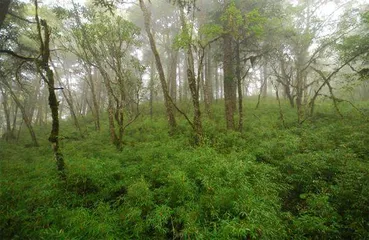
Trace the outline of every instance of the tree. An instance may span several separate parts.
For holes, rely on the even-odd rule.
[[[235,129],[234,114],[236,110],[237,94],[236,96],[237,82],[234,70],[234,58],[235,60],[234,51],[234,46],[233,42],[232,33],[227,29],[235,29],[233,25],[240,25],[242,21],[242,17],[240,17],[240,14],[234,3],[227,1],[224,7],[224,15],[222,16],[224,33],[223,36],[223,64],[224,78],[223,82],[224,86],[225,115],[227,129],[233,130]]]
[[[144,20],[145,30],[149,39],[151,49],[153,53],[155,59],[156,67],[158,72],[161,85],[164,96],[164,102],[166,110],[167,117],[170,128],[170,132],[173,133],[177,125],[175,117],[174,112],[173,100],[170,97],[168,88],[161,59],[159,53],[157,49],[156,43],[151,29],[151,14],[144,1],[145,0],[139,0],[140,7],[142,11],[144,18]]]
[[[58,110],[59,103],[57,97],[55,93],[56,90],[55,85],[54,73],[50,65],[51,61],[50,52],[50,39],[51,31],[45,19],[40,19],[38,15],[38,4],[37,0],[35,0],[35,17],[37,25],[37,29],[40,47],[40,58],[35,60],[38,71],[44,81],[47,85],[49,93],[48,101],[51,112],[52,120],[52,128],[48,139],[52,146],[57,166],[57,169],[61,178],[64,180],[66,179],[64,157],[60,150],[59,142],[60,144],[59,135],[60,128],[59,121],[59,108]]]
[[[102,78],[108,97],[108,106],[109,128],[111,139],[118,150],[122,149],[125,129],[137,119],[139,115],[139,92],[141,88],[141,77],[143,69],[137,59],[130,55],[138,44],[137,36],[139,32],[137,27],[129,21],[123,19],[121,16],[108,14],[101,11],[97,11],[91,8],[80,9],[75,5],[74,10],[71,14],[77,23],[70,34],[73,44],[66,48],[70,49],[89,66],[86,70],[88,79],[90,79],[92,90],[94,85],[91,81],[91,67],[97,68]],[[82,23],[80,13],[83,13],[85,18],[90,22]],[[97,105],[95,98],[93,103]]]
[[[368,50],[369,46],[369,10],[359,11],[351,11],[355,6],[346,9],[345,18],[342,18],[340,25],[344,29],[348,24],[356,26],[351,34],[344,36],[337,44],[337,51],[338,49],[340,63],[347,63],[351,71],[346,71],[346,76],[349,80],[345,86],[350,89],[353,88],[355,95],[359,95],[361,99],[365,100],[369,99],[369,90],[367,86],[367,82],[369,75],[369,69],[366,64],[369,58]],[[367,9],[368,5],[367,4],[362,6],[358,5],[356,9]]]
[[[19,54],[11,50],[1,48],[0,53],[7,54],[23,61],[34,63],[37,70],[48,87],[49,93],[49,106],[51,110],[52,120],[52,128],[49,137],[49,142],[51,143],[55,158],[58,172],[62,180],[66,180],[64,158],[59,148],[59,125],[58,100],[55,93],[55,83],[53,71],[50,66],[50,39],[51,31],[46,20],[39,18],[39,12],[38,1],[34,0],[34,4],[35,14],[36,34],[32,36],[38,46],[38,51],[31,47],[28,48],[28,52],[35,53],[36,57],[27,57]],[[25,109],[21,109],[23,117],[26,124],[31,124],[31,119],[25,117]],[[21,17],[21,21],[28,24],[30,22]],[[13,94],[13,98],[16,102],[15,94]],[[20,106],[22,105],[18,104],[16,105]]]
[[[6,16],[8,13],[9,8],[11,3],[11,0],[1,0],[0,3],[0,29],[1,29]]]

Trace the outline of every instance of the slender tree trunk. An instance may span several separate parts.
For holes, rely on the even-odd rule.
[[[289,77],[286,72],[285,66],[285,62],[282,60],[280,61],[281,67],[281,69],[282,79],[278,81],[283,85],[284,94],[288,99],[291,107],[293,108],[295,107],[294,98],[291,92],[291,84],[289,78]]]
[[[95,127],[96,131],[100,131],[100,107],[97,98],[96,93],[95,84],[91,70],[93,69],[89,68],[88,69],[88,80],[91,92],[93,105],[94,106],[93,111],[93,113],[95,121]],[[93,75],[96,75],[96,71],[95,74]]]
[[[235,83],[235,79],[233,67],[233,40],[231,35],[228,33],[223,36],[223,56],[224,88],[225,110],[226,125],[227,129],[233,130],[235,129],[234,116],[236,101]]]
[[[170,96],[174,102],[176,102],[177,96],[177,80],[176,82],[177,74],[178,56],[178,50],[174,50],[176,51],[172,51],[170,55],[170,62],[168,65],[168,75],[167,75],[169,79],[168,80],[169,90]]]
[[[179,102],[182,102],[183,98],[183,88],[182,90],[183,86],[182,76],[181,65],[182,61],[181,63],[182,58],[181,60],[181,55],[179,55],[179,62],[177,67],[177,71],[178,75],[177,74],[178,80],[178,94]]]
[[[170,99],[168,88],[161,60],[157,49],[155,40],[151,31],[151,14],[147,8],[144,2],[144,0],[139,0],[141,10],[142,10],[144,18],[145,29],[147,33],[149,40],[151,49],[154,55],[156,64],[157,70],[159,74],[159,77],[161,84],[164,97],[164,102],[169,125],[170,127],[170,132],[173,134],[177,125],[174,113],[174,110],[173,105]]]
[[[242,86],[241,67],[240,50],[239,46],[239,42],[237,42],[236,45],[236,72],[238,91],[238,103],[239,119],[238,129],[242,134],[243,130],[243,101]]]
[[[121,144],[120,140],[117,135],[116,133],[114,119],[115,114],[119,111],[119,109],[114,107],[114,101],[119,104],[119,101],[115,95],[114,96],[114,91],[111,84],[111,80],[109,74],[101,62],[95,50],[92,45],[88,39],[86,32],[82,25],[81,20],[76,9],[76,5],[75,8],[75,18],[78,24],[78,25],[82,27],[82,33],[84,38],[86,39],[84,47],[86,47],[94,59],[96,63],[96,66],[100,73],[103,79],[103,83],[105,86],[107,92],[108,104],[108,109],[109,127],[110,135],[112,143],[113,143],[118,149]],[[89,61],[88,58],[87,61]]]
[[[34,87],[33,93],[30,97],[30,99],[26,105],[25,103],[26,108],[28,109],[27,114],[28,115],[31,122],[33,123],[34,115],[36,107],[37,99],[39,91],[40,93],[41,83],[41,79],[37,79],[35,85],[35,89]]]
[[[262,69],[263,69],[263,76],[262,81],[263,79],[262,87],[262,91],[261,91],[263,99],[264,98],[268,97],[267,96],[268,90],[268,67],[266,62],[265,62]]]
[[[11,130],[14,134],[15,132],[15,130],[17,126],[18,109],[18,108],[17,104],[16,106],[15,104],[15,108],[13,116],[13,122]]]
[[[201,77],[202,79],[201,73],[203,69],[204,49],[201,55],[199,61],[199,65],[197,75],[197,79],[195,75],[194,58],[193,54],[192,45],[188,43],[187,48],[187,74],[189,86],[191,94],[194,111],[193,127],[195,132],[195,144],[198,145],[202,142],[203,134],[202,122],[201,118],[200,99],[199,100],[200,87]],[[189,30],[185,19],[183,7],[180,10],[180,15],[182,26],[184,32],[189,32]]]
[[[46,21],[39,18],[38,13],[38,7],[37,0],[35,0],[35,4],[36,12],[35,16],[37,24],[38,33],[40,44],[40,57],[41,59],[37,61],[38,68],[43,80],[47,83],[49,94],[48,100],[52,118],[52,128],[49,137],[49,141],[52,146],[59,174],[62,179],[66,180],[65,168],[64,157],[60,150],[59,145],[59,114],[58,109],[59,103],[55,91],[55,83],[54,74],[49,64],[51,62],[50,55],[50,37],[51,31]]]
[[[149,90],[149,100],[150,114],[150,118],[153,119],[153,112],[154,90],[154,80],[155,76],[154,67],[154,61],[155,60],[151,61],[150,72]]]
[[[188,58],[187,54],[184,55],[184,59],[183,76],[183,87],[182,85],[183,93],[183,98],[185,101],[188,100],[188,92],[189,86],[187,70],[188,68],[188,61],[187,57]]]
[[[209,45],[209,49],[206,55],[205,76],[204,96],[205,108],[205,110],[209,118],[211,118],[211,105],[214,99],[213,92],[213,80],[212,67],[211,60],[212,62],[211,55],[211,48]]]
[[[38,146],[39,146],[36,135],[33,129],[31,120],[30,120],[26,110],[17,96],[11,87],[8,83],[4,82],[4,83],[8,89],[10,94],[17,106],[21,111],[22,116],[24,123],[25,123],[30,135],[32,142],[33,145],[37,147]]]
[[[11,0],[1,0],[0,3],[0,30],[2,27],[2,25],[8,12],[9,7],[11,2],[13,1]]]
[[[304,86],[303,82],[304,84],[303,77],[304,79],[303,73],[300,69],[298,66],[297,70],[297,74],[296,81],[297,79],[296,86],[296,103],[298,119],[298,123],[302,123],[301,122],[304,118],[304,109],[303,104]]]
[[[216,61],[215,66],[215,74],[214,72],[215,78],[215,99],[216,101],[220,98],[219,94],[220,96],[220,88],[219,79],[218,68],[218,64]]]
[[[59,75],[57,71],[55,71],[55,74],[57,78],[59,84],[62,88],[61,90],[64,97],[69,107],[70,114],[73,120],[75,126],[79,132],[80,135],[83,136],[81,128],[76,114],[75,107],[72,95],[70,88],[68,78],[66,85],[63,84]],[[56,69],[55,65],[52,62],[51,64],[54,69]]]
[[[4,134],[6,142],[7,141],[9,141],[15,139],[14,132],[15,131],[12,131],[11,121],[10,116],[10,112],[8,104],[8,100],[6,94],[6,93],[1,87],[0,89],[3,97],[2,101],[3,99],[2,103],[4,111],[6,123],[6,131]]]

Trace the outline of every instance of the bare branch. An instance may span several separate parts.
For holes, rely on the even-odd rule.
[[[37,59],[33,57],[28,57],[22,56],[10,50],[2,49],[0,49],[0,54],[2,53],[13,56],[14,57],[27,61],[33,61]]]

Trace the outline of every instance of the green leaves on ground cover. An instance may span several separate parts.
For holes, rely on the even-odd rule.
[[[49,147],[31,148],[0,142],[0,239],[210,239],[369,239],[368,225],[369,187],[368,155],[369,125],[360,118],[339,119],[329,111],[321,112],[302,125],[293,124],[292,114],[286,113],[286,129],[279,122],[277,113],[267,105],[257,110],[249,110],[244,133],[227,132],[209,119],[204,122],[205,142],[201,147],[195,148],[191,145],[190,129],[181,123],[178,132],[172,137],[168,136],[165,122],[142,119],[127,131],[123,152],[117,152],[109,142],[108,134],[87,132],[85,138],[73,138],[74,132],[70,129],[64,133],[61,145],[67,162],[67,183],[62,183],[58,178]]]

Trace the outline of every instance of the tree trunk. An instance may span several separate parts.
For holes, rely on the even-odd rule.
[[[268,69],[267,62],[265,62],[262,69],[263,69],[262,74],[263,72],[263,80],[261,92],[262,93],[262,97],[265,98],[267,97],[268,87]]]
[[[50,67],[49,63],[51,62],[50,55],[50,37],[51,31],[45,20],[40,20],[38,16],[38,11],[37,0],[35,0],[36,14],[35,16],[37,24],[38,33],[40,44],[40,54],[41,59],[37,61],[38,69],[44,81],[47,83],[49,94],[48,100],[52,118],[52,128],[48,139],[52,146],[57,166],[57,169],[62,180],[66,180],[65,167],[64,159],[63,155],[60,150],[59,145],[59,115],[58,108],[59,104],[55,92],[55,85],[54,74]]]
[[[242,133],[243,131],[243,102],[242,85],[241,68],[241,64],[239,42],[237,42],[236,45],[236,71],[238,95],[238,104],[239,118],[238,131]]]
[[[185,101],[188,100],[188,88],[189,90],[188,76],[187,72],[188,66],[188,62],[187,58],[188,58],[186,54],[184,55],[184,59],[183,76],[183,83],[182,88],[183,94],[182,92],[183,98]]]
[[[109,74],[101,62],[95,50],[89,40],[85,30],[82,25],[81,20],[76,9],[75,5],[75,18],[78,24],[82,29],[82,34],[86,41],[84,46],[89,52],[92,56],[95,61],[96,67],[99,71],[103,79],[103,83],[105,87],[107,92],[108,104],[108,109],[109,127],[110,135],[112,143],[120,150],[122,145],[121,140],[116,134],[115,125],[114,119],[119,110],[118,106],[119,104],[119,100],[114,94],[113,88],[111,84],[112,82],[110,78]],[[114,107],[114,100],[117,104],[117,108]],[[87,58],[86,61],[90,61]]]
[[[225,111],[226,125],[227,129],[231,130],[235,130],[234,116],[236,105],[236,94],[235,89],[236,91],[235,85],[236,85],[233,66],[233,45],[232,40],[233,42],[232,36],[228,33],[223,36],[223,57],[224,87]]]
[[[92,70],[89,66],[88,69],[88,80],[91,92],[93,105],[94,106],[93,111],[93,113],[95,121],[95,127],[96,131],[100,131],[100,106],[97,99],[96,93],[95,84],[92,73],[91,72]],[[96,75],[96,71],[95,74],[93,75]]]
[[[296,103],[298,119],[298,123],[301,123],[304,118],[304,108],[303,104],[304,88],[304,74],[300,69],[302,68],[298,67],[297,67],[296,86]]]
[[[37,79],[36,81],[34,90],[30,97],[29,101],[25,105],[25,107],[28,109],[27,113],[27,117],[28,115],[30,120],[33,124],[34,114],[35,110],[38,96],[39,91],[40,93],[41,83],[41,79]]]
[[[174,102],[176,102],[177,96],[177,82],[176,80],[177,76],[177,72],[178,54],[178,50],[174,50],[176,51],[172,51],[170,55],[170,61],[168,65],[168,85],[170,96]]]
[[[282,60],[280,60],[281,69],[282,79],[281,78],[278,82],[282,84],[284,92],[284,94],[288,99],[291,107],[293,108],[295,107],[294,98],[291,92],[291,80],[289,80],[289,77],[286,72],[285,66],[285,62]]]
[[[154,80],[155,76],[154,67],[154,61],[155,60],[151,61],[150,69],[150,73],[149,90],[149,100],[150,114],[150,118],[153,119],[153,112],[154,90]]]
[[[25,124],[28,130],[31,137],[32,142],[33,146],[39,146],[36,135],[34,131],[32,126],[32,122],[28,115],[27,114],[26,110],[17,97],[14,93],[15,92],[11,92],[13,99],[17,105],[20,110],[22,115],[23,121]]]
[[[215,73],[214,71],[215,79],[215,97],[216,103],[217,101],[220,97],[220,86],[219,81],[218,66],[218,62],[215,63],[215,69],[214,67]]]
[[[9,7],[11,2],[11,0],[1,0],[0,3],[0,29],[1,29],[6,16],[8,12]]]
[[[6,141],[10,141],[15,139],[14,131],[12,129],[10,117],[10,112],[9,108],[8,101],[5,91],[4,92],[2,88],[0,88],[1,94],[2,92],[3,99],[2,103],[4,111],[6,123],[6,131],[3,136],[4,137]]]
[[[32,142],[33,145],[37,147],[38,146],[39,146],[36,135],[33,129],[31,121],[27,113],[26,109],[17,96],[17,95],[13,90],[9,84],[10,83],[4,82],[5,86],[7,87],[12,98],[16,104],[17,106],[21,111],[22,116],[24,123],[25,123],[30,135]]]
[[[209,118],[211,118],[211,105],[214,99],[213,92],[213,80],[212,67],[211,60],[212,62],[211,55],[211,48],[209,45],[209,49],[206,55],[205,74],[204,95],[205,110]]]
[[[75,107],[72,95],[69,84],[69,80],[67,78],[67,82],[66,85],[63,84],[59,75],[57,71],[55,70],[55,75],[56,75],[59,84],[62,89],[61,90],[65,100],[66,100],[67,103],[69,108],[70,114],[71,115],[75,126],[79,132],[79,133],[81,137],[83,136],[81,128],[76,114]],[[54,69],[55,69],[57,68],[55,66],[52,62],[51,64]]]
[[[201,114],[199,94],[201,78],[202,78],[201,73],[203,69],[204,50],[203,48],[199,61],[198,65],[197,79],[195,75],[194,58],[193,54],[192,45],[188,43],[186,56],[187,61],[187,74],[189,86],[191,94],[194,111],[193,127],[195,134],[195,144],[198,145],[202,143],[203,137],[203,130],[202,125]],[[189,30],[185,19],[183,7],[180,10],[180,15],[182,26],[184,32],[188,32]]]
[[[155,58],[156,66],[159,76],[164,97],[164,102],[169,125],[170,127],[170,133],[173,134],[177,125],[174,113],[173,105],[170,98],[167,85],[161,60],[157,49],[155,40],[151,31],[151,14],[147,8],[144,2],[144,0],[139,0],[141,10],[142,10],[144,18],[145,29],[149,38],[150,46]]]

